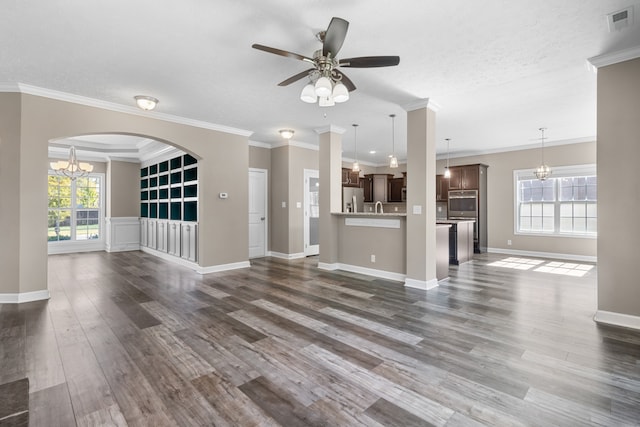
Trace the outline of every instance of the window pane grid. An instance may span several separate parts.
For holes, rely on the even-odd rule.
[[[595,236],[597,232],[597,180],[595,175],[581,175],[548,179],[544,181],[533,179],[517,179],[517,231],[526,233],[543,234]]]
[[[80,240],[99,239],[100,235],[101,206],[101,178],[93,176],[78,178],[74,181],[67,177],[62,177],[55,175],[48,175],[48,198],[49,202],[48,219],[48,241]]]

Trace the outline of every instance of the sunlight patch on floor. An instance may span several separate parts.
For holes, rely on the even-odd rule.
[[[532,271],[578,277],[582,277],[593,269],[593,265],[552,261],[545,264],[545,261],[532,259],[514,257],[511,257],[488,264],[489,266],[493,266],[521,270],[529,270],[533,268]]]

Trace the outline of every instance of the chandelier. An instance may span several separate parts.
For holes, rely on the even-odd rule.
[[[59,175],[69,177],[72,181],[79,177],[87,176],[93,169],[93,165],[86,163],[77,161],[75,146],[70,146],[69,157],[67,161],[63,160],[52,162],[50,164],[51,169]]]
[[[545,138],[544,136],[544,132],[547,128],[538,128],[541,132],[541,164],[534,172],[534,174],[538,180],[543,181],[547,179],[551,174],[552,172],[549,166],[546,165],[544,161],[544,142]]]

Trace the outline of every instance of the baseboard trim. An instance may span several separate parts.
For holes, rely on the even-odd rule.
[[[0,304],[11,303],[23,303],[35,301],[46,300],[50,298],[50,294],[48,290],[43,290],[39,291],[35,291],[22,293],[0,293]]]
[[[305,256],[304,252],[300,253],[296,253],[288,254],[271,251],[269,251],[268,256],[281,259],[286,259],[288,260],[305,258]]]
[[[318,262],[318,268],[323,270],[332,271],[338,270],[340,264],[336,263],[330,263]]]
[[[405,278],[404,286],[410,288],[418,289],[423,290],[429,290],[438,287],[438,279],[433,279],[426,281],[419,280],[407,278]]]
[[[369,268],[353,265],[339,263],[337,269],[350,272],[386,279],[401,282],[405,280],[405,274]]]
[[[195,270],[201,275],[213,273],[244,268],[250,268],[251,266],[249,261],[243,261],[241,262],[231,263],[211,266],[205,267],[199,267]]]
[[[594,316],[594,321],[598,323],[624,327],[629,328],[636,329],[640,330],[640,316],[636,316],[613,312],[598,310]]]
[[[197,272],[200,267],[197,263],[160,251],[143,246],[141,246],[140,249],[141,251],[160,258],[167,261],[189,268]]]
[[[141,248],[140,244],[131,244],[111,245],[107,244],[105,250],[105,251],[110,253],[115,252],[136,251],[140,250]]]
[[[105,251],[105,242],[100,240],[96,241],[67,241],[51,243],[48,244],[48,255],[54,255],[74,253]]]
[[[595,263],[597,262],[597,256],[587,256],[571,254],[557,253],[547,252],[529,251],[517,250],[498,248],[487,248],[488,253],[495,253],[513,255],[546,258],[567,260],[576,261],[590,262]]]

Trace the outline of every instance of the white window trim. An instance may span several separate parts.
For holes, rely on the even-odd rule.
[[[86,176],[100,178],[100,182],[99,189],[100,193],[99,216],[99,239],[81,240],[74,240],[52,241],[48,241],[49,254],[65,253],[70,252],[76,252],[96,250],[104,250],[105,239],[104,235],[105,231],[105,201],[106,195],[104,191],[105,187],[105,173],[91,173]],[[55,171],[49,169],[48,174],[51,175],[56,175]]]
[[[518,215],[519,211],[519,207],[518,180],[525,180],[536,179],[534,173],[534,169],[521,169],[513,171],[513,215],[514,235],[544,237],[566,238],[589,239],[597,239],[597,235],[585,234],[550,232],[523,232],[518,230],[519,219]],[[560,166],[552,167],[552,174],[550,178],[557,178],[568,177],[597,174],[596,164],[581,164],[583,165]]]

